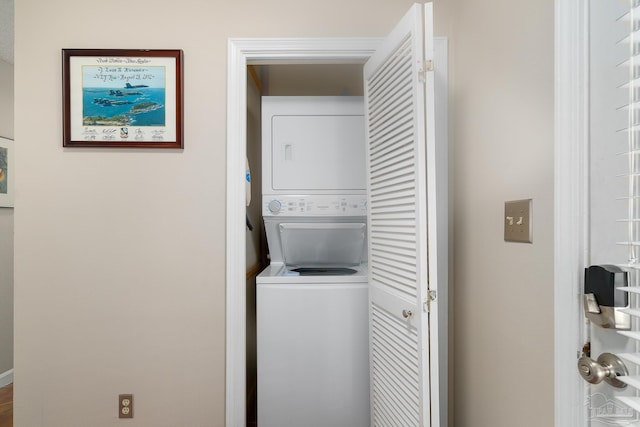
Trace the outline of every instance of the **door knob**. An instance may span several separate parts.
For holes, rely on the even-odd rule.
[[[411,310],[403,309],[402,314],[403,318],[408,319],[412,316],[412,312]]]
[[[611,353],[602,353],[596,361],[586,356],[582,356],[578,361],[578,370],[583,379],[592,384],[598,384],[603,380],[617,388],[625,388],[627,385],[618,379],[619,376],[628,376],[628,371],[623,361],[617,356]]]

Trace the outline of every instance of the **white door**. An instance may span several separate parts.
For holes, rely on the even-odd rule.
[[[591,427],[602,427],[614,425],[640,426],[639,370],[640,362],[640,323],[639,299],[635,296],[639,289],[638,273],[640,265],[637,254],[640,215],[639,206],[640,187],[638,162],[639,136],[636,129],[638,115],[637,90],[628,91],[628,83],[639,77],[638,60],[634,59],[635,65],[630,68],[624,64],[632,52],[638,52],[638,48],[627,42],[619,43],[640,25],[638,10],[634,11],[636,25],[626,18],[618,19],[629,11],[630,2],[612,2],[605,0],[589,0],[590,59],[589,74],[590,107],[589,182],[589,241],[586,264],[603,266],[612,272],[618,266],[628,270],[627,274],[630,309],[616,308],[616,329],[599,326],[611,311],[611,303],[603,303],[605,292],[596,293],[599,307],[590,307],[585,299],[587,311],[592,308],[593,314],[586,330],[585,343],[590,343],[581,352],[590,357],[590,363],[604,364],[614,368],[611,375],[622,375],[617,382],[608,378],[595,384],[587,384],[585,405],[587,425]],[[627,298],[623,292],[618,291],[616,305],[622,305],[621,296]]]
[[[373,426],[439,426],[437,335],[437,253],[436,218],[434,74],[432,70],[433,53],[432,4],[415,4],[364,67],[367,141],[369,202],[370,324],[371,408]]]

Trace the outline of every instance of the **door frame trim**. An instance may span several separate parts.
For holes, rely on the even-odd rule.
[[[581,0],[555,0],[555,67],[554,168],[555,174],[554,193],[554,358],[555,426],[560,427],[583,427],[588,423],[585,384],[576,371],[576,365],[586,334],[580,299],[584,268],[588,263],[589,242],[589,18],[588,2]]]
[[[226,228],[226,353],[225,426],[230,427],[246,427],[246,285],[245,238],[238,238],[245,235],[245,174],[247,103],[247,66],[252,64],[303,63],[364,63],[375,51],[382,39],[378,38],[294,38],[290,39],[274,38],[233,38],[228,40],[227,111],[227,139]]]

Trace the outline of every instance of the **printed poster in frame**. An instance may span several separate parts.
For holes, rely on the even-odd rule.
[[[63,147],[121,147],[144,148],[183,148],[183,127],[182,72],[183,54],[181,50],[73,49],[62,49],[63,71]]]

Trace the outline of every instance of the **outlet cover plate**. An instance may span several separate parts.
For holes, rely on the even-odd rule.
[[[133,418],[133,394],[119,394],[119,418]]]
[[[504,240],[511,242],[532,243],[532,199],[517,200],[505,202],[504,219]]]

